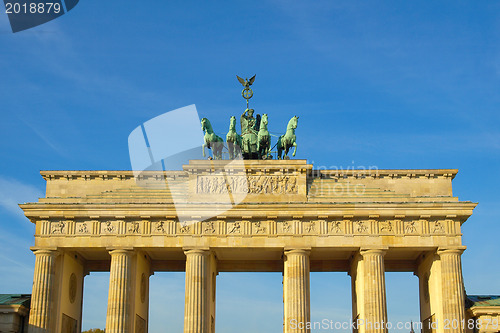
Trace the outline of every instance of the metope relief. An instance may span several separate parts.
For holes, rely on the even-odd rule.
[[[116,233],[116,227],[112,221],[106,221],[108,222],[101,223],[101,233],[104,234],[111,234]]]
[[[368,232],[368,227],[366,222],[362,221],[357,221],[355,222],[354,223],[354,230],[358,233],[364,233]]]
[[[267,228],[266,227],[263,222],[258,221],[253,223],[253,234],[262,234],[266,233]]]
[[[227,223],[227,233],[230,234],[241,234],[241,223],[239,222],[234,222],[232,223]]]
[[[297,177],[291,176],[257,176],[253,175],[247,176],[239,176],[231,175],[229,176],[198,176],[196,188],[196,192],[200,194],[220,194],[229,193],[252,194],[298,194]]]
[[[131,222],[127,223],[128,227],[127,228],[128,233],[135,234],[139,234],[140,232],[140,223],[138,222]]]
[[[342,222],[340,221],[332,221],[330,225],[329,232],[332,233],[337,234],[342,232]]]
[[[406,234],[410,234],[417,233],[417,221],[405,221],[404,224],[404,231]]]
[[[87,224],[87,222],[79,222],[78,224],[77,222],[76,232],[79,234],[85,234],[90,233],[90,229]]]
[[[313,221],[307,221],[309,222],[304,222],[303,227],[303,232],[307,234],[310,234],[317,233],[316,223]]]
[[[191,230],[191,226],[186,222],[184,221],[179,223],[179,232],[177,233],[185,234],[189,233]]]
[[[165,223],[164,221],[160,221],[155,223],[154,231],[157,233],[164,233],[166,232],[165,227]]]
[[[293,229],[293,222],[289,221],[284,221],[282,222],[277,224],[278,233],[284,234],[288,234],[292,233]]]
[[[60,221],[51,224],[51,233],[54,234],[63,234],[65,233],[66,223],[62,221]]]
[[[431,232],[434,233],[444,233],[445,231],[443,224],[439,221],[434,221],[436,222],[431,222]]]
[[[204,222],[203,224],[204,226],[203,230],[205,234],[216,234],[215,223],[211,221],[208,222]]]
[[[379,224],[379,231],[382,233],[392,233],[393,231],[393,225],[392,221],[380,221]]]

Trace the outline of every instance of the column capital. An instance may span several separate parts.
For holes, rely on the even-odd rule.
[[[285,255],[296,254],[301,254],[309,256],[311,249],[312,248],[286,248],[284,249],[284,253]]]
[[[54,248],[53,249],[41,248],[31,248],[31,249],[35,255],[44,255],[42,254],[56,256],[60,254],[60,253],[61,252]]]
[[[436,252],[439,256],[449,254],[453,254],[460,255],[465,251],[466,247],[467,246],[461,246],[459,247],[442,247],[438,248]]]
[[[369,255],[379,255],[384,256],[386,253],[388,249],[387,247],[382,247],[378,248],[361,248],[359,252],[362,256]]]
[[[183,248],[183,250],[186,256],[191,254],[195,254],[206,255],[210,254],[211,252],[209,248]]]
[[[107,248],[108,251],[110,255],[120,254],[131,255],[135,252],[133,248]]]

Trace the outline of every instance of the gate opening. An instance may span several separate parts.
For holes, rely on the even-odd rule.
[[[222,272],[217,276],[216,297],[216,315],[215,324],[217,333],[228,333],[283,332],[283,294],[282,273],[270,272],[246,273],[236,272]]]

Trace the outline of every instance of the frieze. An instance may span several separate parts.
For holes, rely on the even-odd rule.
[[[247,176],[243,175],[230,175],[226,176],[220,175],[215,176],[197,176],[196,192],[200,194],[220,194],[229,193],[252,194],[298,194],[297,177],[295,176],[281,175],[274,176],[260,175],[251,175]]]
[[[100,235],[166,235],[177,236],[188,235],[211,235],[219,237],[223,236],[258,235],[343,235],[347,236],[366,235],[392,235],[401,236],[408,235],[423,236],[455,234],[459,233],[458,222],[453,220],[399,220],[340,220],[328,219],[312,220],[296,219],[290,220],[276,219],[256,220],[250,217],[244,220],[207,220],[200,222],[191,221],[157,220],[139,220],[125,221],[121,220],[101,221],[42,221],[42,234],[54,236],[69,236],[74,235],[79,236]]]

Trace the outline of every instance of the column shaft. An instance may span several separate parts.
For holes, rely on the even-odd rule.
[[[210,317],[208,276],[209,270],[209,256],[210,252],[206,250],[185,250],[186,258],[185,302],[184,327],[184,333],[209,333],[210,326],[209,315]]]
[[[378,333],[387,332],[386,326],[387,320],[386,293],[385,285],[384,250],[371,249],[369,250],[362,250],[361,254],[363,258],[364,280],[364,318],[364,333]]]
[[[52,320],[56,319],[51,312],[54,305],[54,297],[55,271],[56,251],[48,250],[37,250],[35,252],[36,258],[34,276],[29,323],[29,333],[49,333],[52,329],[53,324]]]
[[[309,251],[305,250],[290,250],[285,252],[284,271],[283,288],[284,286],[284,333],[295,332],[306,333],[310,332],[309,324],[310,322],[310,270]]]
[[[129,250],[118,249],[110,251],[111,257],[110,280],[109,285],[108,306],[107,310],[106,329],[106,333],[130,333],[133,331],[131,325],[132,321],[130,317],[131,300],[131,268],[133,251]]]
[[[449,324],[446,327],[444,326],[446,332],[451,333],[464,333],[464,326],[465,306],[463,282],[461,263],[461,255],[463,251],[462,249],[447,249],[437,251],[441,261],[442,287],[443,295],[442,294],[443,304],[443,325]]]

